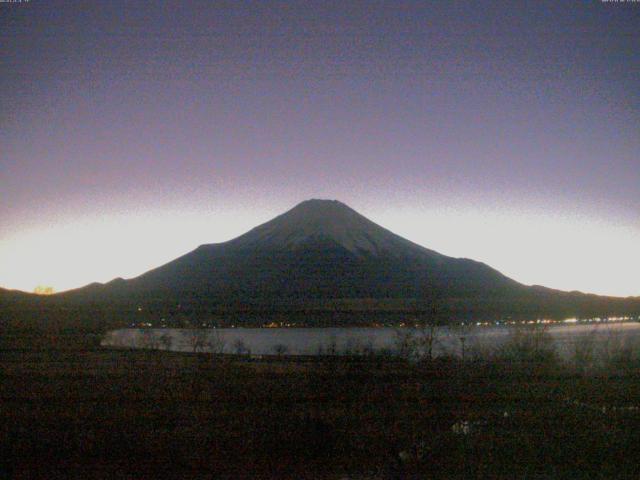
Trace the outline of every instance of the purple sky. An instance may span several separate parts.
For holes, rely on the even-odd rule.
[[[30,290],[42,283],[62,290],[98,280],[137,275],[203,243],[224,241],[310,197],[337,198],[397,233],[446,254],[481,259],[521,282],[610,294],[640,296],[640,3],[605,3],[598,1],[315,2],[75,1],[32,0],[26,3],[0,3],[0,286]]]

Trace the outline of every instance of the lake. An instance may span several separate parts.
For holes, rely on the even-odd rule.
[[[154,348],[175,351],[203,351],[229,353],[250,353],[254,355],[271,355],[277,353],[300,355],[316,355],[379,352],[397,352],[402,339],[407,337],[420,338],[425,332],[412,328],[384,328],[226,328],[195,330],[183,329],[127,328],[108,332],[102,342],[102,346],[125,348]],[[598,350],[607,349],[611,351],[627,346],[640,346],[640,322],[610,322],[600,323],[551,324],[543,327],[561,356],[567,357],[573,354],[576,344],[591,342]],[[515,332],[532,330],[533,326],[474,326],[465,327],[439,328],[433,344],[433,355],[461,355],[463,342],[466,352],[487,352],[512,339]]]

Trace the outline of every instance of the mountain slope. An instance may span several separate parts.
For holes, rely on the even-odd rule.
[[[131,280],[110,282],[101,289],[92,286],[92,290],[112,293],[180,297],[247,298],[407,298],[508,296],[521,292],[524,287],[484,264],[466,259],[451,258],[408,241],[377,225],[338,201],[310,200],[301,203],[289,211],[229,242],[205,245],[171,262]]]

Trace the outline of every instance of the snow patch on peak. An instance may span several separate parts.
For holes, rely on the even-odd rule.
[[[438,254],[415,244],[394,234],[364,217],[346,205],[336,200],[320,200],[314,199],[302,202],[287,212],[239,237],[236,241],[242,244],[265,244],[281,247],[294,247],[315,240],[327,240],[335,242],[355,254],[366,252],[376,255],[383,253],[399,256],[422,255],[438,256]]]

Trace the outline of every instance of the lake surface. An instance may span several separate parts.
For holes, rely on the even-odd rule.
[[[403,338],[408,336],[419,338],[425,335],[423,331],[411,328],[385,328],[227,328],[196,330],[182,329],[127,328],[108,332],[102,342],[103,346],[126,348],[154,348],[175,351],[203,351],[229,353],[250,353],[254,355],[272,355],[279,352],[296,355],[316,355],[379,352],[384,351],[397,353]],[[561,356],[571,356],[575,350],[576,344],[590,342],[599,350],[607,349],[611,351],[628,346],[640,346],[640,322],[617,322],[611,323],[545,324],[547,339],[553,343]],[[533,331],[533,327],[495,326],[473,326],[461,328],[440,327],[433,345],[433,355],[461,355],[463,342],[466,352],[487,352],[512,339],[519,332]]]

